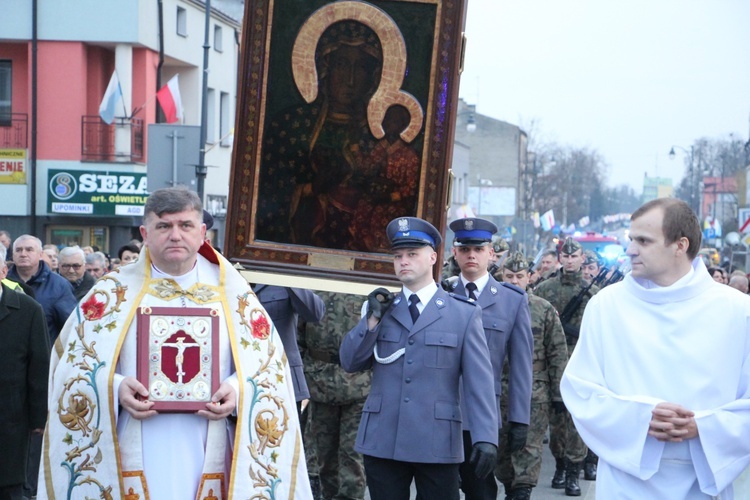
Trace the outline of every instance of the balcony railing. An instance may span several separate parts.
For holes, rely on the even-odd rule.
[[[135,118],[129,119],[116,118],[114,124],[108,125],[98,116],[82,116],[82,139],[81,148],[82,161],[141,161],[143,157],[143,120]],[[130,139],[130,154],[117,152],[115,146],[115,134],[117,129],[125,129],[129,131]]]
[[[28,115],[24,113],[11,113],[10,115],[6,114],[0,114],[0,149],[28,149]]]

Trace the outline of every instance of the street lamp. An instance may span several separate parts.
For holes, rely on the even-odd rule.
[[[677,145],[672,145],[668,154],[671,161],[676,157],[675,148],[679,149],[689,156],[690,163],[689,166],[689,177],[690,175],[688,186],[689,191],[688,202],[691,208],[696,214],[700,214],[700,207],[696,208],[695,204],[696,200],[695,195],[696,182],[694,164],[694,147],[691,145],[689,150]]]

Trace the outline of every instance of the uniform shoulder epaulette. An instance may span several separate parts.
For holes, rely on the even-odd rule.
[[[510,283],[506,282],[500,282],[501,285],[513,291],[522,295],[524,295],[525,291],[519,287]]]
[[[455,299],[471,305],[476,306],[476,302],[461,294],[451,293],[449,293],[450,296]]]

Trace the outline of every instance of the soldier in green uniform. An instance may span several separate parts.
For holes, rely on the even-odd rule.
[[[339,358],[339,347],[343,338],[360,320],[361,306],[365,299],[361,296],[329,292],[315,292],[325,302],[327,314],[318,324],[308,323],[299,340],[300,347],[303,357],[304,370],[310,393],[309,415],[310,425],[308,437],[315,449],[319,470],[323,500],[362,500],[365,496],[366,482],[362,455],[354,450],[354,446],[363,406],[370,389],[371,370],[349,374],[341,368]]]
[[[586,250],[583,255],[582,275],[583,279],[590,283],[594,279],[596,278],[599,273],[603,263],[598,253],[591,250]]]
[[[580,303],[568,318],[565,317],[566,307],[575,302],[576,296],[590,285],[582,278],[583,251],[580,243],[571,238],[567,238],[560,249],[559,258],[562,267],[558,275],[539,284],[535,291],[538,296],[550,302],[560,314],[568,349],[568,357],[572,354],[577,342],[583,313],[590,298],[598,291],[598,287],[592,286],[583,295]],[[553,412],[550,418],[550,449],[556,460],[556,470],[552,482],[552,487],[558,489],[564,488],[567,496],[580,496],[581,492],[578,479],[588,449],[577,432],[568,411],[558,413]]]
[[[505,262],[501,272],[503,281],[510,283],[527,291],[534,342],[533,363],[533,377],[530,424],[526,444],[522,449],[511,454],[500,453],[496,474],[497,479],[505,485],[506,500],[526,500],[530,498],[531,491],[537,484],[542,462],[543,441],[549,421],[550,410],[559,413],[564,411],[559,385],[568,358],[565,336],[555,308],[547,301],[533,294],[529,285],[530,274],[528,262],[520,252],[515,252]],[[506,415],[507,395],[506,361],[503,379],[502,415]],[[500,450],[506,446],[507,434],[501,431],[500,440]],[[506,428],[505,421],[502,429]]]

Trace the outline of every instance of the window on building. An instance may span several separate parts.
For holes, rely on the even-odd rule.
[[[178,35],[186,37],[187,35],[187,13],[186,9],[178,6],[177,9],[176,27],[176,31]]]
[[[221,146],[228,147],[231,145],[230,130],[230,99],[229,94],[225,92],[221,92],[220,97],[220,130]]]
[[[206,132],[207,130],[206,143],[212,144],[216,142],[215,109],[215,90],[208,87],[207,92],[207,119],[206,121],[207,125]]]
[[[12,112],[12,62],[8,60],[0,60],[0,126],[8,126],[11,124]]]
[[[218,25],[214,25],[214,41],[213,45],[215,50],[218,52],[223,52],[223,44],[222,27]]]

